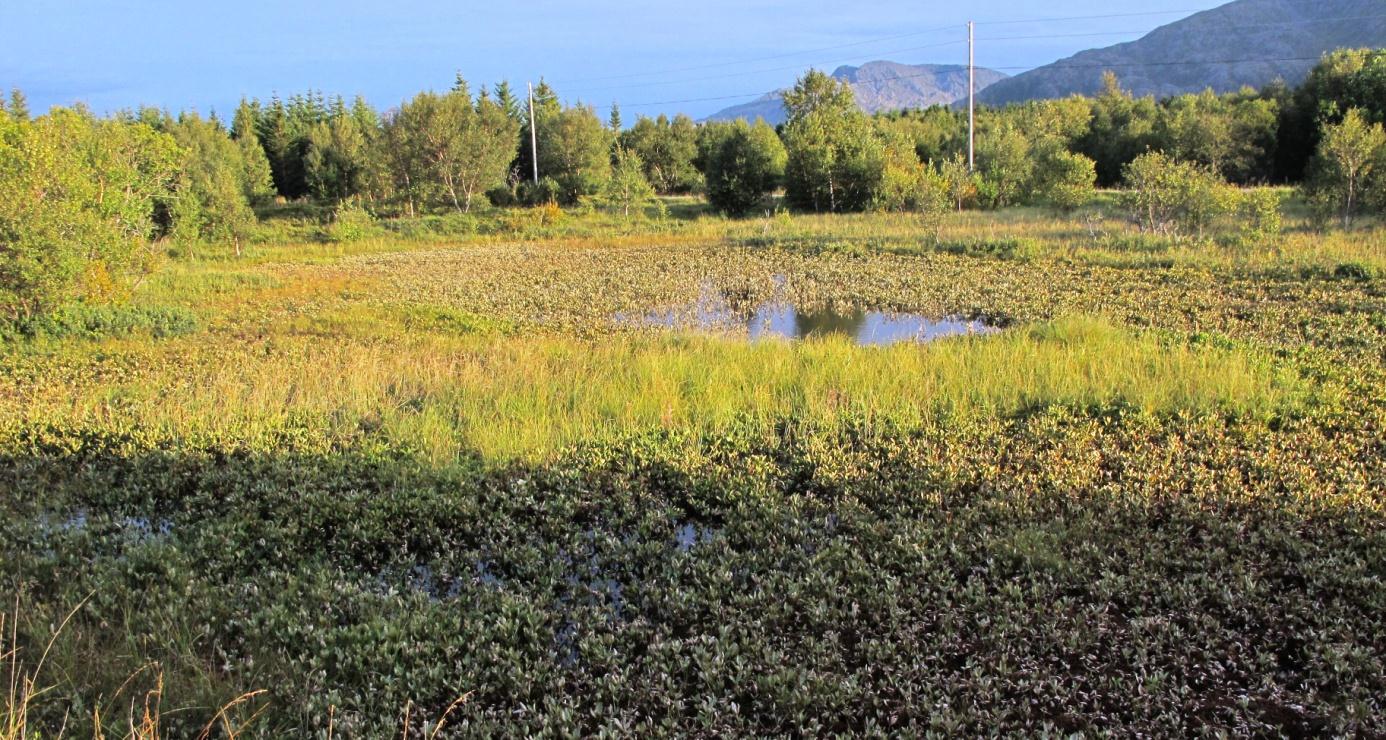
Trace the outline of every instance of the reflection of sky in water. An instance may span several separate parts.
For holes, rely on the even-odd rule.
[[[908,341],[925,342],[948,336],[993,332],[998,328],[981,321],[950,317],[934,320],[918,314],[855,310],[845,312],[828,309],[801,310],[780,299],[759,304],[750,314],[736,312],[720,293],[709,289],[694,303],[683,308],[649,312],[640,316],[617,315],[617,322],[669,328],[688,328],[709,331],[745,329],[752,340],[776,337],[795,339],[836,335],[849,336],[859,345],[885,345]]]
[[[916,314],[870,311],[837,312],[829,310],[803,311],[786,304],[764,304],[757,308],[747,326],[751,339],[778,337],[797,339],[835,335],[851,336],[858,345],[885,345],[908,341],[922,342],[949,336],[993,331],[995,329],[979,321],[968,321],[955,318],[932,320]]]

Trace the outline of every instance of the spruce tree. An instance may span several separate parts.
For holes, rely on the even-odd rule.
[[[501,81],[494,86],[494,97],[497,103],[507,116],[517,121],[521,120],[521,113],[522,105],[507,81]]]
[[[8,109],[9,114],[17,120],[26,121],[30,118],[30,111],[28,106],[26,97],[20,89],[15,88],[11,91]]]

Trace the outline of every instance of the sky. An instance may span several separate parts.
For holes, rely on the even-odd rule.
[[[880,59],[906,63],[966,63],[966,21],[977,20],[977,63],[1013,74],[1086,49],[1135,39],[1158,26],[1221,4],[1224,0],[976,0],[966,3],[931,0],[860,2],[709,0],[693,3],[598,0],[583,2],[436,0],[337,0],[333,2],[150,0],[3,0],[0,4],[0,88],[24,89],[35,112],[81,100],[100,113],[149,104],[166,109],[229,113],[242,97],[287,96],[311,89],[351,98],[358,94],[384,110],[424,89],[446,90],[459,72],[476,87],[504,80],[522,90],[526,81],[547,79],[565,101],[591,103],[603,111],[617,101],[625,117],[683,112],[699,118],[790,84],[806,68],[826,69]]]

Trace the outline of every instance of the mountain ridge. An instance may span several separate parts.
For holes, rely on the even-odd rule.
[[[1236,0],[1156,28],[1138,40],[1096,49],[1090,49],[998,82],[977,95],[981,103],[994,105],[1099,92],[1103,73],[1111,69],[1132,94],[1162,97],[1209,89],[1219,93],[1235,91],[1245,86],[1260,87],[1280,79],[1291,85],[1301,82],[1323,54],[1339,48],[1386,46],[1386,4],[1379,0]]]
[[[859,66],[843,65],[832,73],[833,77],[846,82],[852,87],[859,106],[867,113],[950,104],[967,93],[967,69],[965,65],[941,64],[921,64],[913,65],[877,60]],[[753,101],[726,108],[703,119],[709,121],[762,118],[773,125],[783,123],[786,117],[781,98],[782,89],[765,95]],[[977,90],[981,90],[1008,76],[998,71],[978,67],[976,71]]]

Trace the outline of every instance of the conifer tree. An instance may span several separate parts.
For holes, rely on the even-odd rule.
[[[8,111],[11,116],[18,120],[24,121],[30,119],[30,111],[28,106],[26,97],[20,89],[16,88],[11,90]]]
[[[263,203],[273,198],[275,191],[270,164],[256,130],[259,113],[258,103],[249,102],[243,99],[233,117],[231,135],[239,148],[243,170],[241,180],[246,198],[252,205]]]
[[[514,93],[508,81],[503,80],[494,86],[494,97],[497,104],[507,116],[517,121],[521,120],[521,103]]]
[[[601,193],[601,201],[606,206],[628,218],[633,210],[657,202],[655,190],[645,177],[643,164],[637,154],[619,146],[615,150],[612,174],[603,187]]]

